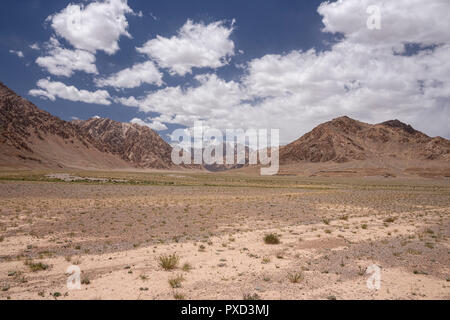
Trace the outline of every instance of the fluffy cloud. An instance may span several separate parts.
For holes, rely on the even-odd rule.
[[[394,55],[391,50],[379,50],[363,45],[357,45],[343,42],[334,46],[331,51],[320,53],[314,51],[302,52],[294,52],[284,56],[267,56],[249,62],[249,73],[244,80],[248,93],[258,97],[265,97],[259,107],[263,110],[272,105],[273,113],[278,112],[284,120],[279,128],[289,128],[291,133],[304,128],[310,129],[310,123],[316,124],[344,114],[369,122],[379,122],[395,118],[411,123],[419,129],[432,134],[450,135],[448,124],[450,107],[449,103],[450,65],[448,58],[450,54],[450,45],[441,46],[432,50],[427,50],[411,56]],[[276,78],[270,70],[275,65],[278,69]],[[282,115],[291,115],[291,119]],[[431,121],[435,126],[430,126]]]
[[[158,121],[155,121],[149,118],[145,121],[141,119],[137,118],[133,118],[130,122],[130,123],[137,124],[142,126],[146,126],[156,131],[168,130],[167,126],[162,123]]]
[[[59,41],[52,37],[47,46],[48,54],[49,55],[37,58],[36,63],[53,75],[71,77],[75,71],[83,71],[87,73],[94,74],[98,73],[95,63],[96,59],[92,53],[82,50],[72,50],[61,48]]]
[[[161,86],[163,83],[162,78],[162,74],[156,67],[153,62],[150,61],[138,64],[137,64],[130,68],[125,69],[107,78],[102,79],[98,79],[95,81],[97,86],[102,87],[110,86],[116,88],[133,88],[141,86],[143,83],[154,84]]]
[[[38,43],[34,43],[29,46],[30,48],[30,49],[38,51],[39,49],[40,51],[40,47]]]
[[[401,0],[389,2],[378,0],[365,1],[347,0],[323,4],[317,9],[324,18],[324,32],[343,33],[343,38],[326,51],[294,51],[283,54],[268,55],[249,61],[245,67],[245,74],[239,82],[223,80],[214,75],[197,76],[198,84],[189,88],[171,87],[160,90],[139,98],[131,97],[118,99],[122,104],[136,107],[145,112],[159,112],[165,123],[177,123],[192,127],[195,120],[204,120],[208,126],[220,128],[281,128],[281,142],[289,142],[310,130],[316,125],[335,117],[346,115],[372,123],[398,118],[429,134],[450,137],[450,45],[448,19],[438,19],[450,10],[450,1],[436,0],[426,2]],[[381,30],[368,30],[366,23],[369,15],[366,11],[369,5],[378,5],[381,9]],[[404,50],[407,43],[416,45],[415,51]]]
[[[92,2],[85,6],[84,4],[70,4],[60,12],[50,16],[47,19],[51,24],[57,35],[67,40],[71,45],[77,49],[85,50],[94,53],[98,50],[102,50],[108,54],[114,54],[119,48],[118,43],[119,39],[122,35],[131,38],[127,30],[128,26],[126,15],[134,13],[128,5],[126,0],[105,0]]]
[[[137,48],[138,52],[143,53],[156,60],[159,65],[164,68],[168,68],[171,74],[177,74],[182,76],[192,72],[192,68],[203,68],[207,67],[212,68],[218,68],[227,64],[228,58],[234,55],[234,42],[229,38],[233,30],[233,25],[227,27],[223,21],[215,22],[207,25],[200,23],[196,24],[189,19],[184,26],[178,31],[178,35],[168,38],[160,36],[145,43],[143,47]]]
[[[116,101],[128,106],[139,107],[141,111],[148,112],[155,112],[166,115],[165,122],[174,123],[193,124],[194,121],[204,118],[207,119],[220,118],[225,120],[228,112],[232,112],[232,107],[239,106],[244,96],[239,84],[233,81],[227,82],[212,74],[196,76],[199,85],[196,87],[190,87],[186,89],[179,87],[168,87],[150,94],[145,97],[141,98],[130,97],[117,99]]]
[[[449,43],[450,35],[448,31],[450,27],[450,19],[448,19],[449,5],[448,0],[434,0],[425,2],[420,0],[400,0],[392,1],[370,0],[341,0],[331,3],[325,2],[320,5],[318,12],[323,16],[324,32],[343,33],[347,40],[353,43],[387,46],[399,48],[406,43],[414,43],[426,46]],[[375,31],[367,28],[367,19],[370,11],[369,6],[375,6],[380,13],[381,23],[381,29]]]
[[[10,50],[9,51],[10,53],[15,55],[19,57],[20,58],[24,58],[24,55],[22,51]]]
[[[114,54],[119,48],[118,42],[121,35],[131,37],[127,30],[128,26],[126,15],[134,13],[127,3],[127,0],[105,0],[92,2],[87,5],[81,4],[70,4],[60,12],[50,16],[47,19],[50,23],[57,36],[63,38],[75,48],[75,50],[71,50],[64,48],[56,38],[52,37],[46,46],[47,51],[47,55],[38,58],[35,62],[53,75],[71,77],[75,71],[83,71],[90,74],[97,74],[95,53],[99,50],[106,52],[108,54]],[[34,44],[29,47],[35,50],[40,50],[39,45]]]
[[[71,101],[105,105],[111,105],[110,98],[111,98],[108,92],[104,90],[99,90],[92,92],[85,90],[80,90],[73,86],[68,86],[63,83],[59,82],[52,82],[46,79],[42,79],[37,82],[38,89],[33,89],[28,92],[32,96],[45,97],[55,102],[56,97],[67,100]]]

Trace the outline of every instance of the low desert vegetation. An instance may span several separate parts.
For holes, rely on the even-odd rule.
[[[287,275],[288,280],[292,283],[297,283],[301,282],[304,278],[304,274],[301,272],[291,272],[293,273],[288,273],[288,277]]]
[[[142,281],[147,281],[149,278],[150,277],[144,274],[142,274],[139,276]]]
[[[163,269],[167,271],[176,269],[177,268],[179,263],[180,257],[176,254],[167,255],[163,254],[158,257],[159,264]]]
[[[29,267],[32,272],[44,271],[50,268],[50,266],[44,263],[40,262],[35,262],[32,260],[26,260],[24,263],[25,265]]]
[[[87,275],[83,275],[81,279],[81,284],[86,285],[87,285],[91,284],[91,282],[88,276]]]
[[[251,301],[254,300],[261,300],[261,297],[257,294],[256,293],[252,294],[247,293],[243,295],[243,300]]]
[[[186,298],[186,296],[184,294],[180,293],[174,293],[173,297],[174,297],[175,300],[185,300]]]
[[[183,271],[188,272],[192,270],[193,268],[191,264],[186,262],[186,263],[183,264],[182,269]]]
[[[266,244],[275,245],[280,244],[280,239],[278,235],[274,233],[272,233],[265,235],[264,240],[264,241]]]
[[[184,282],[185,280],[185,278],[180,274],[175,277],[171,278],[170,277],[168,281],[170,286],[170,287],[175,289],[176,288],[181,288],[183,280]]]

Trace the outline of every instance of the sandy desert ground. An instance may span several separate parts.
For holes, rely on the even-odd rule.
[[[0,173],[0,299],[329,299],[450,299],[450,179],[364,177],[356,178],[302,177],[291,176],[261,177],[240,174],[215,174],[175,172],[72,172],[63,174],[52,172],[10,172]],[[68,290],[66,270],[70,265],[81,269],[81,290]],[[381,268],[380,290],[369,289],[366,283],[370,275],[365,272],[373,263]]]

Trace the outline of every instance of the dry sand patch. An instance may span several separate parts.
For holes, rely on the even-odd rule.
[[[3,238],[0,246],[0,299],[25,299],[236,299],[255,294],[263,299],[448,299],[450,290],[449,236],[450,229],[448,188],[440,186],[434,189],[418,185],[419,190],[409,187],[336,185],[334,190],[315,189],[235,187],[100,185],[89,183],[0,182],[0,234]],[[382,284],[379,292],[367,289],[365,269],[372,263],[382,267]],[[82,290],[68,291],[66,270],[72,264],[82,269]],[[176,253],[180,260],[177,268],[166,272],[158,264],[159,256]],[[280,245],[264,244],[264,236],[273,233],[279,237]],[[30,261],[48,266],[45,270],[31,271]]]

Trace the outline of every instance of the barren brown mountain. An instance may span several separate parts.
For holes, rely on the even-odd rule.
[[[93,144],[101,151],[111,153],[130,163],[133,167],[142,168],[153,168],[166,169],[171,167],[171,146],[167,143],[155,132],[147,127],[136,124],[124,123],[119,122],[108,119],[97,118],[93,118],[85,121],[78,120],[73,122],[86,136],[92,137]]]
[[[168,169],[173,167],[171,160],[171,147],[155,132],[148,127],[105,119],[97,118],[67,122],[39,109],[30,102],[22,98],[0,83],[0,166],[6,168],[71,168],[94,169],[119,169],[146,168]],[[283,170],[296,172],[300,170],[307,171],[309,167],[315,167],[307,174],[314,174],[323,170],[336,170],[353,168],[374,169],[398,168],[414,172],[417,168],[421,170],[432,167],[441,170],[440,175],[447,175],[450,170],[450,141],[440,137],[432,138],[397,120],[372,125],[345,117],[341,117],[320,125],[299,139],[280,149],[280,161]],[[213,171],[237,169],[243,166],[205,165],[202,167]],[[185,168],[200,169],[199,165]]]
[[[20,168],[72,168],[95,169],[146,168],[167,168],[171,166],[170,156],[171,148],[162,138],[149,128],[133,124],[124,124],[106,119],[92,119],[76,123],[64,121],[46,112],[39,109],[32,103],[20,97],[0,82],[0,163],[1,167]]]
[[[332,161],[338,163],[343,163],[355,160],[377,160],[384,161],[388,159],[407,160],[438,160],[450,162],[450,141],[440,137],[432,138],[397,120],[393,120],[373,125],[354,120],[348,117],[341,117],[320,125],[297,140],[286,146],[281,148],[280,153],[281,163],[289,163],[303,161],[316,163]]]

